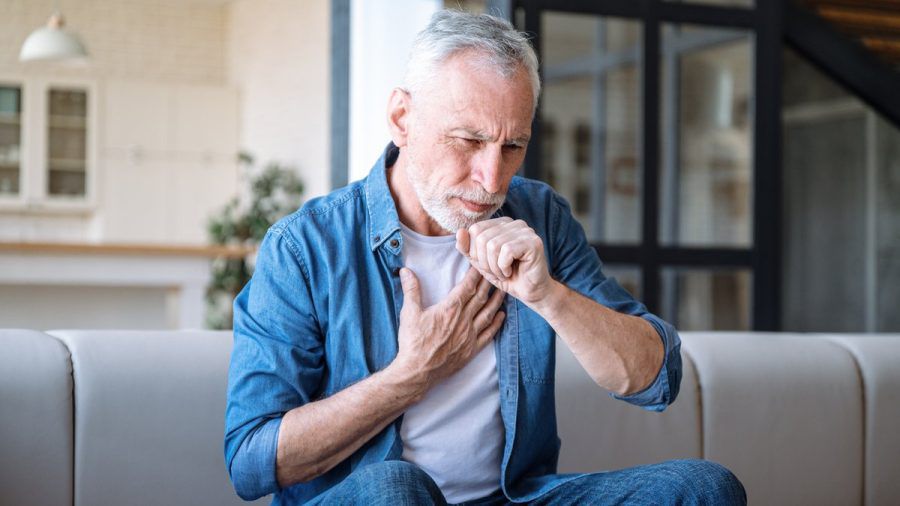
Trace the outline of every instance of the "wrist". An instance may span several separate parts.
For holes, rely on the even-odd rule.
[[[548,322],[554,321],[565,306],[569,291],[568,287],[556,280],[551,278],[546,291],[540,298],[530,303],[525,304],[528,306]]]
[[[428,389],[425,375],[406,365],[395,358],[381,373],[385,386],[395,393],[401,402],[408,401],[408,404],[414,404],[423,398]]]

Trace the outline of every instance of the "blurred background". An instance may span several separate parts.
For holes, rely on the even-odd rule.
[[[437,9],[454,8],[501,15],[531,34],[542,63],[544,90],[523,175],[546,181],[568,199],[610,274],[654,311],[684,330],[737,330],[879,332],[900,330],[900,94],[900,4],[889,0],[742,0],[650,1],[221,0],[0,0],[0,327],[165,329],[226,326],[229,297],[246,281],[256,241],[271,220],[332,189],[365,176],[388,140],[384,111],[389,90],[400,83],[410,42]],[[87,56],[54,61],[22,59],[24,43],[56,11],[62,12],[67,33],[76,34]]]

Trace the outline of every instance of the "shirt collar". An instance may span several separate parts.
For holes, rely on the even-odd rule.
[[[399,154],[399,148],[391,141],[372,168],[366,180],[365,189],[369,231],[369,244],[373,251],[400,229],[400,222],[394,201],[387,182],[387,169],[393,165]]]

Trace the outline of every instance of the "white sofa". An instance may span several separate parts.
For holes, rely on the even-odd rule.
[[[565,347],[558,350],[556,389],[560,436],[562,440],[561,471],[605,470],[675,458],[704,457],[725,464],[745,483],[751,505],[900,505],[900,335],[861,336],[734,333],[683,333],[684,376],[678,401],[664,414],[648,412],[612,399],[590,382]],[[222,441],[226,379],[231,340],[228,332],[56,331],[0,330],[0,505],[221,505],[242,503],[230,487],[223,460]]]

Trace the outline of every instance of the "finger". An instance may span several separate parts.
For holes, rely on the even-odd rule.
[[[482,277],[478,270],[471,266],[461,281],[455,286],[451,290],[448,295],[444,300],[450,302],[457,303],[463,306],[474,296],[477,291],[478,284]]]
[[[469,300],[464,309],[470,314],[477,314],[479,310],[483,307],[488,300],[492,285],[487,278],[482,277],[478,284],[477,291],[475,295]]]
[[[476,234],[475,235],[479,234],[488,229],[495,227],[499,225],[505,224],[513,221],[511,217],[500,217],[498,218],[490,219],[477,222],[469,227],[468,226],[468,231],[470,235]]]
[[[421,309],[421,291],[418,279],[412,270],[404,267],[400,271],[400,277],[402,290],[404,295],[403,308],[410,307],[419,310]]]
[[[497,262],[498,268],[506,277],[510,277],[513,271],[512,267],[515,261],[525,259],[529,253],[528,249],[531,245],[530,241],[518,239],[513,241],[505,242],[502,246],[497,257]]]
[[[490,297],[477,311],[474,320],[476,330],[479,331],[488,326],[492,320],[494,316],[501,306],[504,300],[506,293],[501,290],[497,289]]]
[[[469,249],[470,239],[469,231],[465,228],[461,228],[457,230],[456,237],[456,246],[457,250],[465,256],[468,256]]]
[[[485,347],[495,336],[502,326],[505,319],[505,313],[501,311],[495,314],[489,326],[487,327],[478,334],[476,345],[479,351]]]
[[[497,265],[497,258],[501,246],[505,237],[515,237],[506,235],[507,230],[504,223],[485,230],[473,238],[469,251],[474,251],[473,256],[478,266],[484,271],[490,271],[496,279],[504,277]]]
[[[468,228],[468,233],[470,238],[469,242],[468,255],[471,257],[477,257],[476,244],[478,237],[486,233],[491,230],[513,221],[510,217],[501,217],[494,219],[481,221],[474,224]]]

